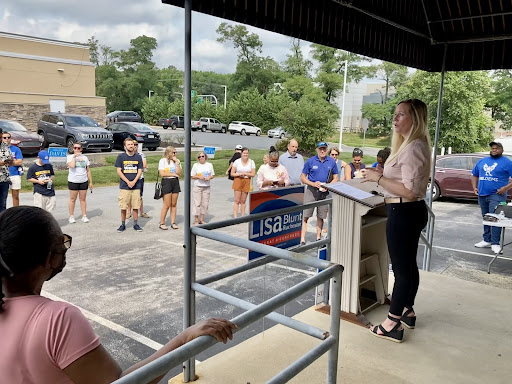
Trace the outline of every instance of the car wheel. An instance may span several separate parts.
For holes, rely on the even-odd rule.
[[[176,130],[177,126],[176,124],[172,124],[171,126],[172,130]]]
[[[233,135],[236,133],[233,131],[229,132]]]
[[[113,148],[108,148],[106,149],[101,149],[101,152],[111,152]]]
[[[49,144],[49,143],[44,132],[43,131],[39,131],[38,134],[39,135],[43,138],[43,141],[41,145],[44,148],[48,148]]]
[[[281,140],[284,139],[285,135],[283,134],[281,134],[280,137]]]
[[[168,126],[162,126],[163,129],[168,129]]]
[[[147,149],[150,151],[156,151],[157,147],[151,147]]]
[[[226,129],[225,128],[221,128],[221,133],[226,133]]]
[[[204,125],[201,129],[202,132],[206,132],[206,128]]]
[[[68,150],[68,153],[71,154],[73,153],[73,147],[76,141],[75,140],[73,137],[69,137],[66,142]]]
[[[256,136],[260,136],[261,135],[261,131],[259,129],[256,133]]]
[[[432,197],[432,201],[436,201],[439,199],[440,195],[440,190],[439,186],[437,182],[435,182],[433,186]],[[430,181],[427,186],[427,191],[431,190],[430,189]]]
[[[240,133],[240,134],[246,136],[244,135],[248,135],[247,134],[245,129],[242,129]]]

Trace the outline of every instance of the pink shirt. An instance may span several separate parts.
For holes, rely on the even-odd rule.
[[[407,145],[400,154],[389,162],[386,162],[383,173],[384,177],[396,180],[402,183],[405,187],[413,192],[420,199],[425,198],[427,185],[429,180],[430,172],[430,164],[431,152],[429,146],[424,140],[416,139]],[[388,192],[384,189],[384,197],[401,197]]]
[[[46,384],[67,384],[72,382],[62,369],[100,345],[99,337],[95,333],[90,324],[79,309],[67,303],[54,301],[41,296],[34,295],[11,298],[4,298],[4,312],[0,313],[0,379],[1,383]]]

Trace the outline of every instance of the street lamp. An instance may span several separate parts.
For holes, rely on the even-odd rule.
[[[224,94],[225,98],[224,96],[224,108],[226,111],[227,101],[227,85],[219,85],[223,87],[224,87],[224,92],[225,90]]]
[[[339,142],[339,147],[341,151],[342,149],[341,147],[342,143],[342,136],[344,120],[344,110],[345,98],[346,84],[347,74],[348,62],[349,61],[345,60],[344,67],[344,76],[343,95],[342,102],[340,131]]]
[[[149,90],[148,93],[149,100],[151,98],[151,94],[155,92],[151,90]]]

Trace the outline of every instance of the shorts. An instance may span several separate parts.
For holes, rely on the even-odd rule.
[[[119,198],[118,196],[119,207],[123,210],[127,210],[130,204],[133,209],[140,209],[141,202],[140,191],[139,189],[129,189],[131,190],[124,189],[120,189]]]
[[[176,194],[181,192],[181,191],[178,178],[163,178],[162,181],[162,195],[171,194]]]
[[[236,177],[234,181],[233,182],[232,189],[236,191],[243,192],[247,193],[250,192],[251,182],[251,178],[246,178]]]
[[[13,176],[10,176],[9,178],[11,182],[10,189],[13,190],[20,190],[21,188],[21,176],[17,175]]]
[[[68,189],[71,190],[76,191],[83,190],[87,190],[89,186],[89,182],[88,181],[81,183],[68,182]]]
[[[49,212],[52,212],[55,207],[56,203],[56,196],[46,196],[42,195],[39,193],[34,193],[33,197],[34,199],[34,206],[41,208]]]
[[[143,196],[144,182],[144,178],[141,178],[137,181],[136,188],[140,189],[140,194],[141,198]]]
[[[329,195],[328,192],[321,192],[316,188],[309,186],[307,186],[305,190],[304,199],[304,203],[307,203],[326,199]],[[316,207],[317,213],[317,218],[322,219],[326,219],[328,210],[328,204]],[[315,208],[308,208],[303,211],[303,218],[309,218],[313,216],[313,212]]]

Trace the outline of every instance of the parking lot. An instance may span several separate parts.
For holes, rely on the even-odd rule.
[[[164,231],[158,229],[161,201],[152,200],[152,183],[146,185],[145,209],[152,218],[138,220],[145,232],[138,233],[132,230],[130,220],[124,233],[115,232],[120,220],[116,187],[95,188],[92,194],[88,193],[88,213],[91,223],[68,224],[67,206],[68,190],[57,191],[57,207],[54,213],[63,231],[73,237],[73,245],[68,254],[68,264],[63,273],[45,285],[45,294],[51,297],[68,301],[83,309],[106,347],[125,368],[150,354],[182,329],[183,265],[183,194],[179,198],[177,223],[181,229]],[[512,289],[512,247],[505,248],[504,256],[494,264],[491,276],[486,273],[487,265],[492,255],[490,250],[475,249],[473,244],[480,240],[482,231],[478,205],[473,201],[440,200],[434,203],[436,225],[431,271]],[[304,269],[292,263],[278,263],[247,272],[212,285],[220,290],[256,304],[286,289],[314,273],[312,269]],[[197,251],[198,269],[197,276],[201,277],[245,263],[248,251],[199,238]],[[208,221],[224,220],[231,217],[233,197],[228,178],[220,177],[212,181],[212,197]],[[211,316],[232,318],[242,311],[198,294],[197,305],[199,319]],[[225,345],[218,345],[196,357],[200,361],[273,326],[270,320],[262,320],[235,335],[235,340]],[[292,316],[313,305],[313,292],[309,292],[285,307],[281,312]],[[239,225],[221,231],[247,239],[247,225]],[[21,196],[21,204],[32,204],[32,195],[24,192]],[[315,240],[314,219],[309,224],[308,241]],[[421,265],[423,247],[419,247],[418,260]],[[167,377],[173,376],[181,370],[178,366]]]

